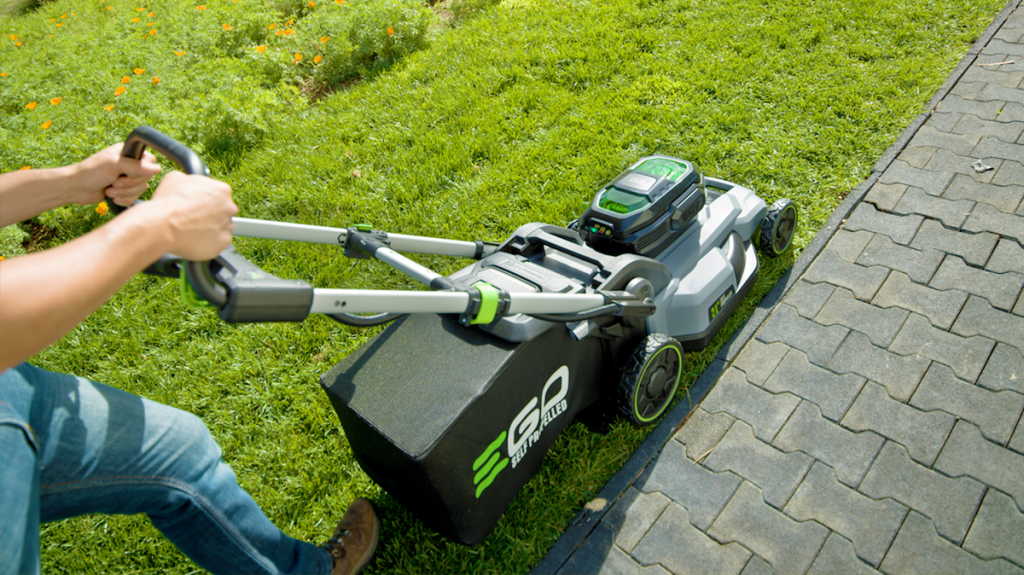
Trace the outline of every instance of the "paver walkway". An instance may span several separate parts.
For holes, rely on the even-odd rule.
[[[583,512],[534,572],[539,573],[704,573],[717,575],[767,573],[1024,573],[1024,196],[1024,10],[1017,1],[1003,11],[933,101],[839,216],[847,219],[819,234],[821,247],[807,252],[809,264],[786,281],[785,296],[752,329],[734,358],[727,349],[710,371],[721,377],[683,426],[653,436],[601,495],[610,501],[604,510]]]

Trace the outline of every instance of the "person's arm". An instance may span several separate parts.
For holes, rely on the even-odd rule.
[[[121,157],[122,143],[107,148],[74,165],[58,168],[21,170],[0,175],[0,227],[29,219],[56,207],[72,203],[84,205],[96,204],[108,197],[118,205],[129,206],[147,187],[147,181],[159,172],[160,168],[152,154],[145,152],[141,160]]]
[[[166,175],[150,201],[133,207],[98,229],[56,248],[0,261],[0,371],[21,363],[62,337],[99,307],[132,276],[168,252],[193,260],[210,260],[231,242],[232,218],[237,212],[229,185],[201,176],[187,176],[177,171]]]

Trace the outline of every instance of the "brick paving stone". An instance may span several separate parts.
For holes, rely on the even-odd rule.
[[[978,425],[983,435],[990,440],[1002,445],[1007,443],[1024,409],[1024,395],[1013,391],[994,392],[956,378],[955,374],[946,366],[933,363],[910,402],[911,405],[924,411],[941,410]]]
[[[1024,507],[1024,481],[1020,481],[1024,474],[1024,455],[986,440],[975,425],[962,420],[957,422],[933,468],[952,477],[969,476],[1012,496],[1019,508]]]
[[[775,575],[775,571],[769,563],[763,559],[753,554],[744,568],[740,575]]]
[[[788,353],[769,379],[764,383],[764,388],[775,393],[789,392],[816,404],[824,416],[834,421],[841,419],[855,399],[866,381],[864,377],[854,374],[839,375],[811,363],[803,352],[795,349]]]
[[[1016,88],[1024,77],[1024,72],[1020,71],[1001,71],[993,70],[992,67],[984,67],[975,65],[971,67],[961,78],[965,81],[977,81],[997,84],[1006,88]],[[968,130],[972,133],[978,133],[985,134],[987,133],[983,127],[973,126],[967,126],[962,129]]]
[[[1024,318],[995,309],[985,299],[971,295],[951,329],[953,333],[965,336],[972,336],[981,335],[1013,346],[1020,350],[1024,350]],[[976,378],[963,377],[973,382]]]
[[[999,158],[1004,160],[1019,161],[1024,157],[1024,146],[1014,143],[1003,142],[997,138],[986,136],[981,139],[974,151],[974,155],[982,157],[992,157]],[[1019,92],[1024,95],[1024,89]]]
[[[743,371],[746,375],[747,381],[756,385],[761,386],[782,360],[782,359],[791,348],[781,343],[765,344],[755,339],[751,339],[734,361],[733,366]]]
[[[614,575],[668,575],[669,571],[658,565],[645,567],[637,563],[624,552],[612,544],[613,533],[606,525],[598,525],[569,559],[556,573],[560,575],[576,575],[586,573]]]
[[[1010,272],[1004,273],[995,273],[969,266],[960,258],[953,256],[948,256],[943,262],[941,266],[928,285],[933,289],[942,290],[948,290],[960,288],[969,293],[985,298],[996,308],[1007,311],[1011,310],[1024,284],[1024,274]]]
[[[976,266],[984,266],[999,239],[994,233],[964,233],[947,229],[938,222],[933,220],[925,220],[909,246],[918,250],[934,249],[961,256],[969,263]],[[987,204],[977,204],[976,209],[980,206]]]
[[[1021,162],[1009,161],[1004,161],[993,176],[991,183],[1000,186],[1011,186],[1024,182],[1024,166]],[[1024,106],[1021,106],[1022,114],[1024,114]]]
[[[1004,558],[1024,569],[1024,515],[1017,508],[1012,499],[998,491],[990,489],[986,495],[979,512],[962,547],[984,559]]]
[[[812,403],[805,401],[800,404],[772,443],[777,448],[786,452],[800,451],[822,461],[833,468],[839,481],[854,488],[860,483],[884,441],[882,437],[870,431],[858,433],[853,432],[824,418],[817,406]]]
[[[660,492],[648,493],[641,492],[630,485],[623,494],[602,519],[602,523],[613,531],[615,545],[627,552],[631,552],[644,536],[669,504],[670,500]]]
[[[856,373],[884,386],[889,396],[903,402],[908,402],[919,384],[931,361],[919,355],[901,356],[871,344],[867,337],[858,333],[851,333],[843,343],[827,367],[837,373]]]
[[[826,249],[836,252],[842,260],[852,263],[856,261],[860,254],[873,236],[872,232],[862,231],[854,232],[842,229],[839,229],[828,243]]]
[[[795,308],[783,303],[765,323],[757,333],[756,338],[765,343],[780,342],[806,353],[811,362],[820,365],[826,365],[850,330],[839,326],[824,326],[800,317]]]
[[[899,154],[897,158],[915,168],[922,169],[927,165],[938,148],[934,146],[912,145],[906,148]],[[938,122],[932,122],[934,118],[930,118],[925,125],[940,132],[947,133],[951,132],[952,125],[949,129],[942,129],[938,126]]]
[[[976,202],[968,200],[953,201],[930,195],[918,188],[910,187],[893,210],[893,213],[904,215],[916,214],[939,220],[949,227],[959,228],[970,214]]]
[[[806,575],[877,575],[879,572],[857,557],[852,543],[836,533],[832,531]]]
[[[957,82],[950,92],[951,94],[960,96],[966,99],[975,100],[987,85],[985,82]]]
[[[904,446],[913,459],[926,466],[932,466],[956,420],[953,416],[939,411],[924,412],[890,398],[882,387],[869,381],[842,421],[842,425],[855,431],[873,431]]]
[[[981,102],[963,98],[954,94],[945,97],[935,109],[940,112],[957,112],[967,114],[972,114],[983,119],[995,120],[998,115],[1003,103],[1001,102]]]
[[[1024,249],[1013,240],[1002,238],[999,242],[996,247],[985,268],[986,270],[997,273],[1015,272],[1024,273]]]
[[[779,509],[785,505],[814,461],[808,456],[800,452],[784,453],[755,438],[751,427],[738,420],[704,462],[704,466],[716,472],[731,471],[751,482],[761,489],[765,502]]]
[[[986,83],[975,99],[983,101],[999,101],[1024,103],[1024,90],[1019,90],[1014,88],[1010,88],[994,83]]]
[[[638,488],[645,493],[660,492],[686,508],[693,526],[705,531],[732,496],[741,481],[739,477],[729,473],[716,474],[692,462],[686,457],[684,447],[677,442],[669,441],[653,463],[654,467],[649,476]]]
[[[969,295],[956,289],[940,290],[913,283],[907,274],[894,271],[889,276],[871,303],[882,308],[900,308],[924,315],[937,328],[950,329]]]
[[[878,180],[883,184],[902,184],[920,188],[933,195],[939,195],[952,179],[954,172],[947,170],[932,170],[914,167],[906,162],[896,159]],[[932,131],[936,134],[941,134],[940,132]]]
[[[1012,103],[1007,103],[1001,107],[998,115],[995,119],[998,121],[1013,122],[1024,121],[1024,105],[1014,102]]]
[[[922,316],[912,313],[901,331],[890,347],[890,351],[902,355],[918,354],[948,366],[962,379],[973,382],[977,380],[994,346],[995,342],[982,337],[964,337],[935,328]]]
[[[933,128],[941,132],[951,132],[958,122],[965,114],[958,112],[945,112],[933,111],[929,117],[926,123]]]
[[[907,184],[884,184],[876,182],[869,190],[862,201],[874,204],[876,208],[882,211],[891,211],[908,188]]]
[[[1008,237],[1013,238],[1020,242],[1024,243],[1024,217],[999,211],[994,207],[980,202],[975,207],[962,228],[967,232],[990,231]],[[984,265],[985,262],[978,263],[972,262],[976,265]]]
[[[908,316],[910,311],[896,307],[883,308],[856,300],[852,292],[842,288],[836,290],[814,319],[818,323],[825,325],[838,324],[864,334],[876,345],[886,347],[890,344]]]
[[[940,537],[931,522],[921,514],[911,511],[908,516],[881,566],[881,571],[888,574],[924,575],[947,574],[998,575],[1021,575],[1021,570],[1004,560],[985,561]]]
[[[894,242],[904,245],[908,245],[915,235],[923,220],[920,216],[901,216],[879,211],[871,204],[861,203],[854,210],[843,226],[848,231],[868,231],[889,236]],[[940,193],[945,188],[945,184],[936,194]],[[952,180],[952,173],[949,179]]]
[[[883,283],[889,272],[887,268],[877,266],[868,268],[843,261],[836,252],[829,250],[823,250],[805,273],[804,277],[808,282],[817,283],[826,282],[849,289],[855,293],[858,298],[869,300]]]
[[[698,461],[720,442],[735,420],[733,416],[721,412],[712,414],[701,408],[697,408],[686,422],[675,435],[674,439],[685,446],[685,451],[688,458],[694,461]]]
[[[856,554],[875,567],[880,563],[907,512],[907,507],[888,499],[877,502],[838,482],[831,468],[821,462],[816,462],[784,510],[787,515],[801,521],[816,520],[852,541]]]
[[[866,267],[875,266],[883,266],[906,273],[914,282],[926,284],[938,268],[945,255],[944,253],[936,250],[919,251],[894,243],[887,236],[876,234],[862,252],[856,263]]]
[[[750,483],[745,481],[708,531],[709,535],[720,541],[736,541],[770,563],[776,572],[781,574],[804,573],[810,565],[827,537],[829,531],[821,525],[813,522],[801,522],[795,521],[764,502],[760,490]]]
[[[960,544],[966,536],[986,490],[983,484],[966,477],[950,478],[912,461],[904,448],[892,442],[887,441],[858,490],[874,499],[891,498],[926,516],[934,523],[938,533],[956,544]]]
[[[1010,389],[1024,395],[1024,357],[1018,349],[1003,343],[997,343],[977,383],[981,387],[997,391]]]
[[[1022,421],[1018,423],[1017,429],[1014,435],[1011,439],[1008,445],[1008,448],[1024,455],[1024,418]]]
[[[1024,317],[1024,293],[1019,298],[1016,305],[1013,307],[1012,313],[1018,316]]]
[[[1011,213],[1020,203],[1024,195],[1024,186],[1016,185],[1008,185],[1004,186],[981,182],[975,180],[967,175],[957,174],[949,186],[944,192],[942,197],[949,200],[968,200],[994,206],[1004,212]]]
[[[755,435],[763,441],[770,442],[782,427],[801,399],[788,393],[780,394],[773,394],[748,382],[742,372],[733,367],[725,372],[700,406],[710,413],[724,412],[742,420],[753,427]]]
[[[836,288],[832,285],[827,283],[813,284],[801,279],[794,285],[786,296],[784,302],[794,307],[800,316],[810,320],[817,314]]]
[[[949,150],[939,149],[924,169],[931,170],[951,171],[958,175],[965,175],[980,183],[991,183],[996,173],[1005,161],[1000,158],[989,157],[973,155],[967,156],[958,155]],[[980,160],[985,165],[993,168],[979,173],[973,166]],[[927,193],[934,195],[941,195],[942,191],[936,192],[926,189]]]
[[[720,544],[693,526],[686,509],[672,503],[631,553],[634,558],[644,564],[659,563],[673,573],[680,575],[728,575],[740,573],[751,556],[751,552],[736,543]]]
[[[952,131],[957,134],[976,134],[993,137],[1006,142],[1015,142],[1024,132],[1024,122],[1001,122],[984,120],[972,115],[965,115]],[[1024,78],[1024,72],[987,72],[993,75],[1001,75],[1005,78],[1013,77]]]
[[[926,124],[918,130],[909,144],[913,146],[927,146],[949,150],[959,155],[970,155],[983,136],[979,134],[958,134],[941,132]],[[902,182],[912,185],[912,182]]]

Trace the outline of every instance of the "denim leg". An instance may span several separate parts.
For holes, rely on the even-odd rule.
[[[128,514],[147,513],[154,525],[173,543],[200,566],[214,573],[330,573],[331,560],[324,550],[286,536],[269,521],[252,498],[237,483],[233,472],[222,460],[221,451],[203,423],[194,415],[85,379],[49,372],[24,364],[2,374],[5,402],[8,387],[19,387],[22,395],[30,395],[28,421],[38,441],[39,489],[39,517],[44,522],[89,513]]]
[[[0,575],[27,575],[40,573],[39,508],[39,477],[36,451],[30,430],[26,430],[15,418],[3,417],[0,421],[0,519]]]

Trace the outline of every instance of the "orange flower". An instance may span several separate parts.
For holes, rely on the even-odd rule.
[[[7,75],[7,73],[5,72],[0,72],[0,77],[6,77]]]
[[[19,169],[21,170],[28,170],[32,169],[31,166],[25,166],[21,168]]]
[[[126,92],[126,88],[123,86],[119,86],[115,91],[115,97],[117,97],[121,95]]]
[[[154,23],[150,22],[145,24],[146,27],[150,27],[154,26]]]
[[[154,76],[152,80],[152,82],[154,86],[160,83],[160,78],[155,76]]]
[[[36,107],[37,103],[38,102],[34,101],[25,106],[26,108],[30,110],[34,110]]]
[[[67,18],[67,14],[63,14],[61,17],[62,19]]]
[[[145,11],[145,8],[141,7],[137,8],[136,7],[136,11],[141,12]]]
[[[16,41],[18,37],[17,38],[17,35],[10,34],[9,37],[11,41]]]
[[[4,261],[5,258],[2,256],[0,256],[0,261]]]
[[[268,46],[263,45],[261,46],[256,46],[255,48],[260,54],[264,53],[267,47]]]
[[[301,53],[295,53],[294,58],[294,63],[297,64],[303,59],[303,57]]]
[[[322,60],[322,56],[318,54],[318,55],[314,57],[314,62],[315,64],[319,64]]]
[[[112,104],[107,106],[106,107],[105,105],[104,110],[109,112],[113,110],[114,109],[114,105]]]
[[[50,18],[49,21],[50,22],[52,23],[55,22],[55,18]]]
[[[151,29],[150,31],[149,29],[149,35],[151,35],[151,36],[156,34],[156,30],[155,29]]]
[[[181,57],[183,56],[187,53],[184,51],[175,51],[173,52],[176,56]]]
[[[289,28],[284,31],[284,35],[289,36],[287,35],[292,35],[295,33],[294,29]]]
[[[386,31],[389,37],[393,37],[394,33],[394,30],[392,26],[389,26]]]
[[[112,6],[108,6],[107,5],[106,10],[113,10],[113,7]]]
[[[133,70],[134,74],[139,75],[140,75],[145,72],[145,69],[139,68],[134,68]]]
[[[63,25],[63,23],[58,23],[57,22],[56,27],[62,27]]]
[[[294,21],[291,19],[289,19],[286,23],[286,25],[290,25],[293,24]]]
[[[277,36],[281,36],[285,33],[281,30],[278,30],[276,33]]]
[[[52,106],[54,106],[59,105],[62,101],[62,97],[55,97],[49,101]]]
[[[109,208],[105,201],[101,201],[97,206],[95,210],[100,216],[105,216],[107,213]]]
[[[335,0],[336,4],[341,5],[345,3],[345,0]]]
[[[22,46],[22,42],[18,41],[19,42],[15,42],[15,46],[17,47],[21,47]]]
[[[225,31],[229,31],[233,29],[232,28],[229,24],[223,24],[223,28]]]
[[[154,12],[150,12],[148,13],[148,17],[153,18],[155,15],[155,10]]]
[[[272,30],[276,28],[276,23],[273,23],[268,26],[269,27],[267,28]]]
[[[328,42],[330,38],[327,36],[323,36],[320,38],[320,42],[323,44]]]
[[[123,78],[122,76],[121,82],[124,84],[128,84],[130,81],[130,77],[128,76],[124,76]]]
[[[315,6],[315,2],[311,0],[308,4],[308,6],[312,8],[313,7]]]
[[[48,129],[50,128],[52,124],[52,120],[49,120],[45,122],[40,126],[40,129]]]
[[[131,20],[132,23],[137,23],[141,20],[137,17],[133,18]]]
[[[199,5],[195,7],[197,8],[195,9],[200,10],[206,10],[206,6],[204,5]]]

